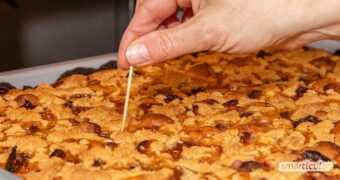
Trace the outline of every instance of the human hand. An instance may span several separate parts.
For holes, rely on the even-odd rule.
[[[213,51],[233,53],[243,53],[250,52],[266,48],[272,46],[285,49],[293,49],[301,46],[307,43],[328,38],[339,38],[340,32],[340,18],[338,14],[340,3],[336,0],[301,0],[297,1],[285,0],[279,0],[275,1],[269,0],[194,0],[138,0],[136,7],[136,12],[124,34],[120,46],[118,63],[120,68],[127,69],[130,65],[139,66],[151,64],[159,62],[189,53],[208,50]],[[173,15],[180,8],[192,8],[194,16],[186,22],[181,22],[174,20]],[[163,25],[164,21],[168,24]]]

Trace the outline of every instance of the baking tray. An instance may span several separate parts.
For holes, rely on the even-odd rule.
[[[66,71],[79,67],[84,67],[97,68],[106,63],[110,61],[117,61],[117,53],[113,53],[109,54],[85,58],[58,63],[46,65],[23,69],[11,71],[0,73],[0,82],[8,82],[15,86],[19,88],[26,85],[31,86],[35,86],[41,83],[54,83],[60,75]],[[333,53],[335,51],[340,49],[340,41],[324,40],[307,45],[313,47],[320,48],[328,51]],[[0,168],[0,180],[19,180],[19,178],[4,170]]]
[[[66,71],[79,67],[84,67],[97,68],[106,63],[110,61],[117,61],[117,53],[112,53],[108,54],[90,57],[73,60],[57,63],[45,65],[22,69],[5,72],[0,73],[0,82],[7,82],[18,88],[25,86],[31,86],[33,87],[39,84],[44,83],[54,83],[60,75]]]

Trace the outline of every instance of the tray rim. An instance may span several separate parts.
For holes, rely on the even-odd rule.
[[[6,82],[10,83],[18,88],[20,88],[24,85],[34,86],[40,83],[52,83],[64,72],[71,69],[78,67],[86,67],[97,68],[103,64],[109,61],[117,61],[117,53],[111,53],[107,54],[89,57],[83,58],[67,61],[50,64],[21,69],[3,72],[0,72],[0,82]],[[33,79],[38,78],[40,79]]]

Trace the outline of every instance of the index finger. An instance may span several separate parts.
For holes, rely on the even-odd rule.
[[[139,37],[149,33],[157,29],[162,23],[166,19],[172,15],[178,9],[177,0],[148,0],[140,3],[133,17],[122,38],[119,49],[119,54],[118,58],[119,58],[118,64],[120,68],[126,69],[130,66],[127,62],[125,53],[128,46],[132,42]]]

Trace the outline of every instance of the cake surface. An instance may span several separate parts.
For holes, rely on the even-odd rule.
[[[52,85],[42,84],[34,88],[3,90],[0,96],[0,166],[25,179],[51,179],[55,180],[68,179],[192,179],[340,179],[340,57],[318,49],[304,48],[293,51],[267,50],[252,54],[236,55],[209,52],[186,55],[162,64],[138,68],[134,71],[127,123],[124,133],[120,130],[128,71],[108,69],[86,75],[77,74],[61,79]],[[334,163],[334,169],[328,172],[282,172],[277,169],[280,162],[297,162],[305,160],[316,161],[320,160]]]

